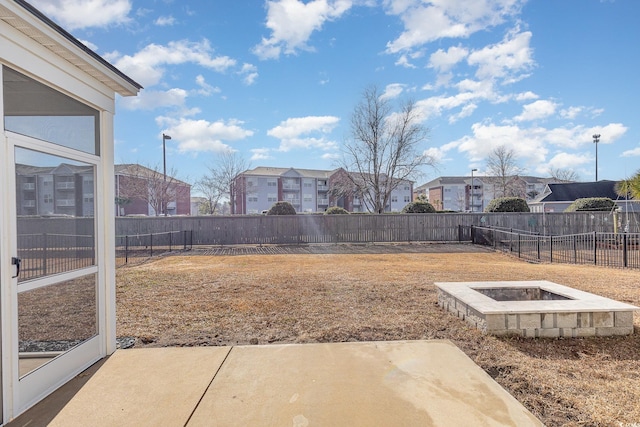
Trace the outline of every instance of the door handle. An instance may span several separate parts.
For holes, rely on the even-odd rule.
[[[16,267],[16,275],[14,276],[12,276],[12,278],[16,278],[18,277],[20,273],[21,259],[18,257],[12,257],[11,260],[11,265],[15,265]]]

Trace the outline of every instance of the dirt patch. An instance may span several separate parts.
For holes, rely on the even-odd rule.
[[[136,346],[183,346],[430,339],[450,339],[548,426],[621,425],[640,422],[640,316],[634,315],[635,334],[628,337],[571,339],[521,339],[488,337],[436,306],[435,281],[547,280],[640,306],[640,274],[636,271],[608,269],[591,266],[529,264],[507,256],[466,245],[408,245],[405,251],[398,245],[382,245],[376,253],[297,253],[262,255],[175,256],[117,270],[118,335],[137,337]]]

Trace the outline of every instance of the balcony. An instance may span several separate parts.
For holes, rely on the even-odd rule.
[[[59,207],[74,207],[75,205],[75,200],[73,199],[60,199],[56,200],[56,206]]]
[[[23,183],[22,188],[27,191],[31,190],[35,190],[35,183]]]
[[[286,191],[287,190],[294,190],[296,191],[300,189],[300,186],[297,184],[285,183],[282,188]]]
[[[61,190],[71,190],[75,189],[75,183],[73,182],[57,182],[56,185],[56,189]]]
[[[36,206],[36,201],[34,200],[23,200],[22,205],[25,208],[32,208]]]
[[[327,198],[323,198],[325,199],[318,199],[318,205],[319,205],[323,206],[328,205],[329,201]]]
[[[318,185],[317,188],[318,191],[328,191],[328,186],[326,185]]]
[[[285,201],[290,203],[291,204],[295,206],[299,206],[300,204],[300,199],[298,198],[295,199],[291,198],[286,198]]]

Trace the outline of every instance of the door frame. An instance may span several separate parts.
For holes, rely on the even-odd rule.
[[[95,167],[94,184],[94,231],[95,265],[59,274],[48,276],[18,285],[18,279],[13,277],[3,291],[3,319],[10,324],[3,325],[3,344],[2,355],[4,375],[2,379],[5,399],[5,412],[16,414],[23,412],[62,385],[79,372],[90,366],[106,354],[106,330],[104,256],[104,219],[99,204],[103,197],[102,166],[102,158],[97,156],[4,130],[7,156],[4,161],[7,166],[5,176],[7,191],[5,195],[9,200],[8,207],[5,211],[7,228],[5,233],[8,241],[8,257],[17,256],[17,222],[15,152],[17,147],[90,164]],[[64,281],[92,274],[96,276],[96,310],[97,334],[84,342],[60,355],[21,378],[19,372],[18,335],[18,294],[29,290],[58,284]]]

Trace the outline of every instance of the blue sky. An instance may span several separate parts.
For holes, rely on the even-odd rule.
[[[167,144],[167,168],[176,170],[179,178],[192,182],[204,175],[222,150],[235,150],[254,166],[265,166],[328,169],[335,167],[343,141],[348,137],[350,115],[366,86],[376,85],[392,100],[414,99],[430,132],[423,149],[438,160],[437,169],[426,169],[418,185],[441,175],[469,175],[472,168],[483,174],[486,156],[500,144],[515,149],[520,167],[529,175],[547,176],[549,168],[573,169],[584,182],[595,179],[595,147],[591,135],[602,134],[598,145],[599,179],[622,179],[640,169],[640,125],[638,121],[640,33],[640,2],[633,0],[306,0],[179,1],[175,0],[32,0],[32,4],[145,87],[138,97],[117,99],[115,162],[162,166],[162,132],[173,137]]]

